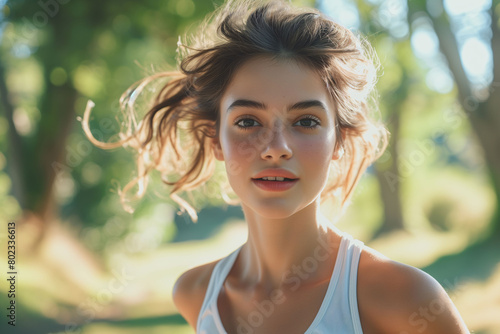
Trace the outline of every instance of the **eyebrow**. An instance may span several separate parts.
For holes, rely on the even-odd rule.
[[[241,107],[247,107],[262,110],[266,110],[267,108],[266,104],[256,101],[245,99],[238,99],[233,102],[227,109],[227,113],[231,112],[234,108]],[[317,107],[327,112],[327,108],[321,101],[317,100],[307,100],[305,101],[301,101],[287,107],[287,111],[296,110],[302,110]]]

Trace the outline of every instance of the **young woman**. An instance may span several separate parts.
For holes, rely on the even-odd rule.
[[[94,143],[105,148],[127,145],[136,148],[139,154],[139,176],[129,188],[139,182],[142,193],[150,170],[157,169],[163,173],[165,183],[173,186],[171,196],[196,219],[196,214],[190,205],[175,193],[195,189],[210,179],[214,170],[214,158],[225,163],[228,182],[240,201],[248,227],[248,240],[225,258],[189,270],[179,277],[174,287],[173,298],[180,313],[198,333],[398,333],[468,333],[467,328],[449,297],[437,281],[419,269],[389,259],[338,229],[331,223],[339,217],[327,218],[320,212],[320,203],[331,196],[341,209],[345,208],[362,173],[386,148],[387,131],[372,116],[369,99],[376,77],[376,69],[369,55],[369,45],[361,41],[345,28],[333,22],[315,10],[294,8],[283,1],[230,1],[209,17],[189,47],[180,44],[180,71],[158,74],[141,82],[124,95],[123,104],[131,108],[135,98],[152,79],[169,78],[144,119],[117,144]],[[172,174],[178,175],[174,182],[167,177]],[[89,107],[85,116],[88,123]]]

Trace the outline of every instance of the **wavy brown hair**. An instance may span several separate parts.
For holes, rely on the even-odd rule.
[[[377,68],[370,45],[345,28],[314,9],[296,8],[282,0],[260,1],[230,0],[210,14],[198,29],[198,33],[178,44],[178,69],[174,71],[157,73],[135,83],[121,96],[120,103],[127,124],[120,134],[121,140],[111,143],[98,142],[91,134],[88,123],[92,105],[88,105],[84,115],[83,126],[87,137],[98,147],[108,149],[124,146],[132,147],[137,153],[137,177],[131,181],[119,193],[124,206],[127,202],[126,195],[135,185],[139,187],[134,197],[140,198],[145,194],[150,172],[156,170],[160,172],[164,183],[171,186],[170,197],[196,221],[196,211],[189,202],[177,195],[181,192],[189,193],[210,181],[215,169],[215,161],[211,139],[218,137],[220,124],[219,107],[220,100],[233,75],[245,61],[258,56],[266,56],[276,60],[292,60],[305,64],[318,73],[336,104],[337,143],[334,149],[345,152],[341,159],[331,162],[330,179],[321,196],[322,201],[333,196],[341,209],[345,208],[359,179],[368,166],[383,153],[387,144],[388,131],[377,121],[377,110],[372,100]],[[161,79],[165,80],[144,117],[138,123],[134,106],[137,96],[143,93],[146,86]],[[222,196],[229,202],[229,196]]]

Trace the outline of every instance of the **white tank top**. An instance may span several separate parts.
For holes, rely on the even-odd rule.
[[[343,232],[333,272],[324,298],[316,317],[304,334],[324,334],[328,333],[345,334],[363,334],[358,311],[356,289],[357,283],[357,274],[359,259],[364,243],[355,239],[350,235]],[[215,264],[197,322],[197,334],[228,334],[224,328],[218,312],[217,303],[219,292],[240,250],[243,245]],[[258,328],[242,331],[242,333],[259,333]]]

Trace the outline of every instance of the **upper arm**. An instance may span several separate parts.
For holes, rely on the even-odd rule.
[[[183,273],[175,282],[172,293],[173,301],[176,307],[179,312],[194,330],[196,330],[197,320],[205,295],[208,284],[208,280],[212,271],[207,269],[213,267],[209,264],[190,269]]]
[[[457,309],[443,287],[431,276],[417,268],[409,268],[412,277],[407,279],[408,289],[413,289],[414,293],[408,293],[409,298],[409,302],[401,311],[398,315],[403,320],[407,320],[407,324],[403,329],[409,333],[424,333],[428,334],[449,333],[469,333],[467,328]]]
[[[366,323],[367,330],[365,333],[397,333],[414,334],[469,333],[467,328],[457,309],[444,289],[435,279],[420,269],[389,260],[383,260],[377,263],[378,267],[365,274],[365,278],[359,279],[363,287],[358,287],[361,294],[358,299],[361,319],[364,331]],[[366,274],[373,276],[366,279]]]

